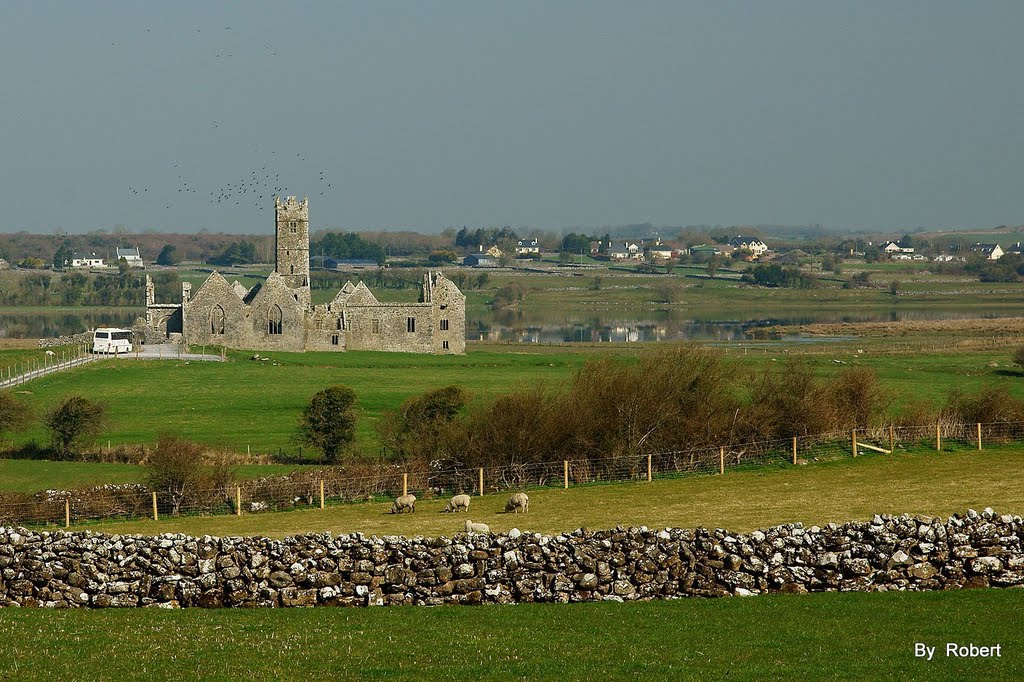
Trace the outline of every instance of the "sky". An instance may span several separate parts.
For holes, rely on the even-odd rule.
[[[942,229],[1024,223],[1024,40],[1024,3],[916,1],[630,2],[570,1],[274,2],[7,2],[0,34],[0,77],[5,93],[0,110],[0,232],[84,232],[100,229],[272,233],[274,194],[309,196],[312,228],[439,231],[448,227],[509,225],[543,230],[649,222],[659,225],[817,224],[844,230]]]

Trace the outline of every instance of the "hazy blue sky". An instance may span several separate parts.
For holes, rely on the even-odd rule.
[[[821,223],[829,227],[894,229],[1024,223],[1024,2],[552,2],[264,2],[5,2],[0,41],[3,133],[0,137],[0,231],[83,231],[123,224],[132,229],[271,232],[271,196],[278,187],[310,198],[313,227],[442,229],[447,226],[504,224],[542,228],[646,222],[669,224]],[[247,178],[255,193],[235,190]]]

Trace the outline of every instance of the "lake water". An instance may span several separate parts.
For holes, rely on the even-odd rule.
[[[466,340],[497,342],[552,344],[580,342],[617,342],[694,341],[722,342],[779,338],[792,338],[798,334],[797,326],[815,323],[878,322],[913,320],[962,319],[1009,316],[1016,313],[987,315],[972,311],[898,309],[887,311],[869,311],[850,314],[828,311],[812,314],[742,319],[733,319],[707,314],[699,318],[685,311],[652,311],[635,316],[627,316],[601,313],[586,317],[570,313],[542,314],[520,310],[495,311],[481,316],[467,315]],[[781,335],[771,330],[776,327],[793,327],[793,335]]]
[[[894,309],[885,311],[867,311],[848,314],[827,311],[811,314],[743,319],[729,319],[708,312],[697,316],[684,310],[642,311],[633,315],[602,311],[587,315],[574,312],[539,312],[528,310],[501,310],[467,315],[466,340],[510,343],[639,342],[689,340],[721,342],[772,338],[767,330],[777,326],[790,326],[826,322],[867,322],[940,319],[963,319],[979,317],[978,311]],[[81,312],[0,312],[0,338],[44,338],[77,333],[101,326],[130,327],[143,312],[139,309],[86,309]],[[1016,314],[1008,310],[1005,314],[982,315],[996,317]]]
[[[112,308],[110,309],[86,309],[80,312],[57,312],[44,314],[19,312],[10,313],[0,309],[0,338],[48,338],[79,333],[99,327],[117,327],[126,328],[131,327],[135,320],[146,313],[143,309]]]

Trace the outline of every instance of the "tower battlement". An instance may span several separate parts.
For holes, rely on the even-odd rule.
[[[275,270],[282,277],[289,287],[297,289],[309,289],[309,238],[308,197],[300,201],[294,196],[288,196],[283,200],[279,197],[275,197]]]

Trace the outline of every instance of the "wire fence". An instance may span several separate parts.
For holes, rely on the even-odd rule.
[[[974,424],[949,421],[925,426],[890,426],[747,442],[714,447],[704,446],[670,452],[624,454],[612,457],[516,463],[493,467],[412,468],[404,465],[383,463],[301,469],[290,474],[229,483],[206,489],[150,490],[140,484],[105,485],[81,490],[47,490],[32,495],[11,493],[0,494],[0,525],[63,526],[87,522],[200,515],[253,514],[395,498],[410,492],[420,499],[441,498],[460,493],[478,495],[544,488],[558,488],[626,481],[644,481],[685,476],[723,474],[728,471],[771,466],[782,467],[870,455],[888,455],[899,450],[940,451],[963,451],[1024,442],[1024,422]]]

